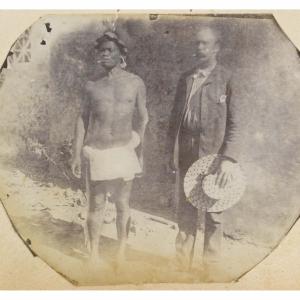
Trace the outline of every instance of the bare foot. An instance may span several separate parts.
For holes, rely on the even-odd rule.
[[[178,264],[179,266],[180,271],[187,272],[190,270],[190,262],[189,257],[183,256],[181,256],[178,262],[180,263]]]
[[[190,268],[190,262],[191,262],[190,258],[190,254],[187,251],[186,252],[184,247],[182,247],[181,250],[176,252],[176,264],[178,271],[188,272]]]
[[[107,265],[106,261],[102,258],[100,256],[98,253],[91,253],[88,259],[87,263],[87,267],[91,269],[98,269]]]
[[[91,244],[88,232],[87,224],[85,223],[83,226],[84,239],[84,243],[86,248],[90,253],[91,251]]]
[[[121,250],[117,252],[116,259],[117,263],[122,264],[126,262],[126,260],[125,249],[123,250]]]
[[[121,272],[121,271],[126,269],[127,261],[125,253],[125,249],[120,247],[120,248],[117,253],[115,257],[115,264],[114,262],[115,267],[115,271],[117,272]]]

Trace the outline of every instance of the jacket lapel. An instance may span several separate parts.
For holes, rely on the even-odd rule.
[[[188,74],[186,78],[186,82],[185,97],[182,97],[182,102],[181,109],[179,115],[179,121],[177,124],[176,137],[177,143],[178,141],[178,133],[179,133],[183,118],[184,115],[186,110],[188,98],[190,94],[192,87],[193,79],[192,74],[193,76],[194,69],[192,69]]]
[[[186,82],[186,87],[187,85],[186,91],[186,95],[185,100],[187,101],[191,92],[193,82],[193,78],[191,73],[188,77],[187,75]]]
[[[215,82],[218,77],[220,73],[221,68],[219,68],[221,67],[217,64],[210,74],[205,81],[204,80],[203,86],[211,84],[213,82]]]

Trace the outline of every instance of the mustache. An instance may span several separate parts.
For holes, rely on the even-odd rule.
[[[96,60],[97,63],[101,63],[105,61],[109,60],[109,58],[104,58]]]
[[[204,57],[204,55],[203,54],[195,53],[191,55],[193,56],[191,57]]]

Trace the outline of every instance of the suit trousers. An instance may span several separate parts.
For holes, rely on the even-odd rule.
[[[179,137],[179,185],[179,201],[177,211],[177,215],[179,230],[187,235],[191,235],[196,236],[197,228],[198,210],[187,201],[185,196],[183,182],[188,169],[195,161],[199,159],[199,138],[195,135],[190,134],[187,130],[181,130]],[[203,257],[205,263],[218,263],[221,252],[221,243],[223,234],[222,223],[222,213],[212,213],[206,212],[204,215],[204,234]]]

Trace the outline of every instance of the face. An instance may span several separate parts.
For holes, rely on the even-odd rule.
[[[200,64],[205,64],[209,63],[213,58],[214,60],[219,50],[218,40],[216,34],[210,29],[209,28],[205,29],[199,30],[196,36],[196,56]]]
[[[105,68],[110,69],[114,68],[116,66],[120,63],[121,59],[121,55],[119,47],[112,41],[107,41],[102,43],[97,51],[97,59],[101,61],[101,63]]]

